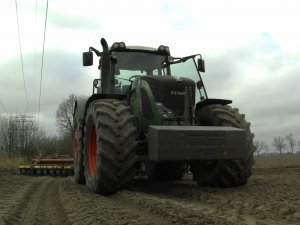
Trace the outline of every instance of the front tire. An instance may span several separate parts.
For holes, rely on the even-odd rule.
[[[113,194],[118,190],[127,185],[132,179],[135,174],[135,163],[137,158],[135,151],[136,144],[135,139],[135,128],[133,124],[133,117],[130,108],[122,102],[114,99],[104,99],[91,102],[88,108],[85,121],[84,136],[84,152],[85,172],[86,182],[89,189],[94,192],[103,195],[108,195]]]
[[[206,126],[222,126],[242,128],[246,130],[246,145],[248,150],[248,154],[245,159],[239,160],[208,160],[193,162],[191,164],[191,170],[196,181],[197,181],[198,185],[204,186],[225,187],[235,187],[245,185],[252,172],[252,167],[254,163],[253,155],[255,148],[253,144],[253,140],[254,134],[250,130],[250,124],[245,119],[245,115],[239,113],[238,109],[235,109],[229,106],[215,105],[210,105],[202,108],[195,114],[199,125]]]

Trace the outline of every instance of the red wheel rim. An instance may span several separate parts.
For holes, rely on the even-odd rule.
[[[77,164],[78,160],[78,131],[79,130],[75,129],[74,134],[74,160]]]
[[[91,175],[94,176],[96,171],[96,151],[97,147],[96,140],[96,129],[94,124],[90,130],[89,139],[89,158],[89,170]]]

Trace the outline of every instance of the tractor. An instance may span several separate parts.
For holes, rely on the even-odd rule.
[[[88,52],[83,52],[83,66],[93,66],[93,54],[99,57],[100,78],[94,79],[92,95],[88,97],[78,97],[75,102],[74,111],[74,172],[75,182],[79,184],[86,184],[90,191],[103,195],[111,195],[131,184],[134,178],[138,174],[154,180],[177,180],[182,178],[184,173],[188,170],[192,173],[193,179],[198,185],[229,188],[245,185],[252,173],[254,147],[253,142],[254,135],[250,130],[250,123],[245,120],[245,115],[240,113],[238,109],[230,107],[231,100],[208,98],[200,73],[205,71],[205,62],[200,54],[183,57],[171,57],[169,46],[161,45],[157,48],[138,46],[128,46],[123,42],[116,42],[110,47],[103,37],[100,42],[102,46],[102,52],[91,46]]]

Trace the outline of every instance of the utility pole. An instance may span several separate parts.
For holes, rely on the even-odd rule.
[[[14,141],[18,141],[17,146],[21,155],[24,155],[28,140],[28,134],[32,131],[38,129],[33,126],[35,117],[34,116],[23,114],[25,115],[14,115],[9,117],[9,131],[12,131],[12,133],[9,137],[9,146],[13,146]],[[16,138],[14,138],[15,136],[18,140],[11,140]]]

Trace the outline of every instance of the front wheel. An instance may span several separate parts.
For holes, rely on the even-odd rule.
[[[112,99],[104,99],[102,100],[97,100],[89,104],[85,121],[84,136],[84,157],[86,182],[89,189],[94,192],[104,195],[114,194],[116,191],[125,186],[130,182],[135,174],[135,168],[136,156],[135,149],[136,145],[135,136],[135,128],[133,124],[133,117],[130,108],[124,103],[120,101]]]
[[[239,113],[238,109],[231,108],[230,106],[214,105],[210,105],[202,108],[196,112],[196,117],[200,126],[220,126],[235,127],[245,129],[246,133],[246,145],[248,150],[248,154],[246,158],[241,160],[207,160],[191,162],[191,170],[196,181],[197,181],[198,185],[220,187],[234,187],[246,184],[248,179],[252,173],[252,167],[254,163],[253,155],[255,148],[253,144],[253,135],[250,130],[250,124],[245,119],[245,115]]]

